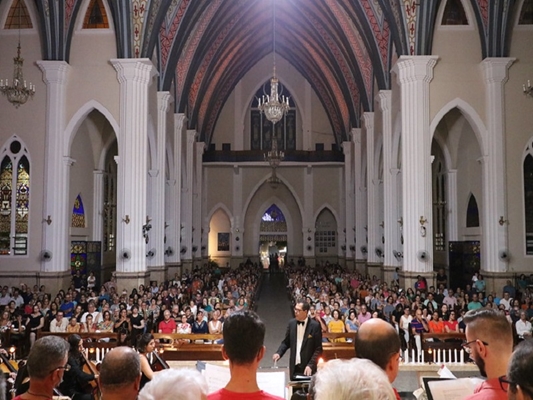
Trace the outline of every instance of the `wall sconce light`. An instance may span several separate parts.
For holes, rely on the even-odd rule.
[[[529,96],[533,97],[533,87],[532,87],[529,79],[528,79],[527,83],[527,87],[524,83],[523,88],[523,90],[524,94]]]
[[[500,226],[504,226],[502,225],[507,224],[510,222],[507,220],[503,218],[505,217],[501,216],[500,217],[500,218],[498,222],[499,222]]]
[[[422,216],[420,216],[420,218],[419,222],[421,226],[423,226],[428,222],[427,219],[426,219]]]
[[[308,233],[311,233],[312,229],[311,231],[311,228],[308,228]]]
[[[49,226],[52,222],[52,220],[50,214],[49,216],[48,214],[47,219],[43,219],[43,222],[46,222]]]
[[[239,231],[240,231],[238,227],[237,229],[236,227],[235,232],[239,233]]]
[[[396,221],[399,223],[400,227],[403,227],[403,217],[401,217]]]
[[[384,221],[380,221],[382,222],[378,225],[383,228],[384,228]]]
[[[131,223],[130,222],[130,218],[129,215],[125,215],[125,217],[121,220],[127,224]]]

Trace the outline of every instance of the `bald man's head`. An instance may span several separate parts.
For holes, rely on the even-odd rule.
[[[356,335],[355,342],[355,347],[356,357],[370,360],[387,372],[390,381],[393,382],[397,375],[398,371],[398,361],[401,345],[399,336],[394,327],[382,319],[375,318],[367,321],[361,325]]]
[[[124,388],[138,383],[140,379],[140,374],[141,372],[139,356],[135,350],[125,346],[121,346],[113,349],[105,355],[104,359],[101,365],[100,374],[100,383],[103,390],[115,391],[124,389]]]

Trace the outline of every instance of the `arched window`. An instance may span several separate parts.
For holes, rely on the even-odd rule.
[[[280,121],[275,124],[271,123],[257,107],[258,103],[258,99],[270,93],[270,79],[258,89],[252,102],[250,114],[251,116],[251,137],[250,141],[252,150],[270,150],[272,147],[272,138],[275,127],[276,136],[278,143],[278,149],[283,150],[296,150],[296,110],[294,101],[287,89],[280,83],[278,83],[278,91],[279,95],[288,96],[290,109]]]
[[[287,226],[284,215],[280,209],[273,203],[265,212],[261,220],[260,228],[261,232],[287,232]]]
[[[467,229],[469,227],[479,227],[479,211],[477,201],[474,195],[472,194],[471,193],[469,200],[467,208],[466,225]]]
[[[32,24],[31,19],[27,8],[23,0],[14,0],[9,11],[4,28],[7,29],[32,29]]]
[[[533,0],[524,0],[520,14],[518,24],[521,25],[532,25],[533,23]]]
[[[91,0],[86,12],[84,20],[83,29],[105,29],[109,28],[109,24],[105,8],[101,0]]]
[[[83,202],[80,194],[79,193],[74,202],[73,210],[72,212],[72,216],[71,227],[76,228],[85,228],[86,226],[86,222],[84,209]]]
[[[460,0],[447,0],[443,14],[441,25],[468,25],[468,20],[463,6]]]
[[[526,254],[529,255],[533,255],[533,155],[532,146],[531,143],[528,147],[529,153],[525,157],[523,164],[524,182],[524,212],[525,216]]]
[[[329,209],[326,208],[320,212],[316,222],[315,239],[315,248],[317,253],[334,254],[336,249],[337,226],[335,218]]]
[[[433,184],[433,208],[434,228],[433,226],[434,234],[434,251],[445,251],[445,243],[446,221],[447,212],[446,203],[446,175],[444,169],[443,163],[439,160],[437,164],[437,169]]]
[[[26,255],[28,247],[29,196],[30,184],[30,167],[27,149],[15,135],[2,150],[0,169],[0,255]]]

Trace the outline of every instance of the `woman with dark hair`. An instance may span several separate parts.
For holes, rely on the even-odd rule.
[[[86,373],[81,369],[85,361],[82,353],[84,350],[83,341],[79,335],[74,334],[69,336],[67,340],[70,347],[68,355],[68,366],[70,367],[65,369],[63,380],[59,387],[62,394],[71,397],[72,400],[93,400],[94,396],[90,393],[87,393],[86,388],[89,388],[90,382],[97,379],[96,375]]]
[[[130,322],[132,330],[131,335],[134,346],[138,337],[144,332],[145,326],[145,322],[143,316],[139,312],[139,308],[137,305],[133,305],[132,309],[132,313],[130,316]]]
[[[155,350],[155,339],[151,333],[144,333],[138,338],[137,343],[137,349],[140,356],[141,374],[140,389],[142,389],[146,383],[152,380],[155,373],[152,369],[149,361],[147,355]]]

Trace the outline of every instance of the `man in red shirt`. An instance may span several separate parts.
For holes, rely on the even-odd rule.
[[[507,399],[507,394],[502,388],[499,381],[499,377],[506,375],[507,369],[513,350],[513,337],[512,326],[500,311],[492,309],[481,308],[477,310],[472,310],[465,314],[464,321],[466,325],[466,341],[463,345],[464,350],[467,352],[478,367],[482,376],[488,378],[475,389],[473,394],[463,400],[503,400]]]
[[[168,334],[175,333],[176,331],[176,324],[174,319],[170,318],[171,317],[171,313],[168,309],[164,311],[164,320],[159,323],[158,330],[159,333]]]
[[[229,360],[230,380],[225,387],[209,395],[207,400],[283,400],[283,398],[269,394],[261,390],[258,385],[256,375],[259,364],[265,353],[264,338],[266,329],[264,324],[258,316],[253,311],[240,311],[232,314],[225,320],[223,334],[224,343],[222,350],[222,354],[225,359]]]

